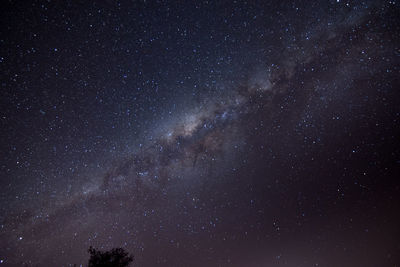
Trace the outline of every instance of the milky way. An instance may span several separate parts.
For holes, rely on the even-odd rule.
[[[19,7],[11,3],[2,11],[1,50],[2,87],[1,100],[2,132],[0,266],[85,266],[88,258],[87,247],[93,246],[104,250],[122,246],[135,256],[134,266],[392,266],[399,263],[399,184],[395,177],[399,172],[398,122],[400,114],[399,91],[399,5],[393,1],[333,1],[309,3],[292,2],[248,3],[149,3],[145,2],[132,3],[68,3],[36,2]]]

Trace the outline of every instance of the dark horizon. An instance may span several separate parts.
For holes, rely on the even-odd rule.
[[[0,62],[1,73],[0,110],[1,129],[0,134],[1,167],[0,172],[0,266],[71,266],[89,263],[87,249],[91,246],[103,250],[121,247],[134,256],[133,266],[394,266],[399,263],[400,247],[400,184],[398,180],[400,171],[400,119],[399,64],[400,42],[399,3],[394,1],[335,1],[217,1],[186,2],[170,1],[50,1],[4,2],[1,9]]]

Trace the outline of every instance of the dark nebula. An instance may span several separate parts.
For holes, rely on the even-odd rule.
[[[105,250],[120,246],[135,256],[133,266],[395,266],[400,265],[400,141],[400,94],[399,90],[400,22],[399,4],[395,1],[184,1],[8,1],[2,4],[0,46],[1,87],[0,104],[1,125],[0,266],[87,266],[89,246]]]

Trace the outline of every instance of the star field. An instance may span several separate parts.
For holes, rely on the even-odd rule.
[[[400,117],[399,72],[400,39],[399,4],[395,1],[145,1],[50,1],[4,2],[1,11],[0,50],[1,87],[0,94],[0,212],[0,266],[87,266],[89,245],[104,250],[121,246],[135,256],[132,266],[395,266],[400,263],[399,215],[400,185],[398,181],[400,170],[399,121]]]

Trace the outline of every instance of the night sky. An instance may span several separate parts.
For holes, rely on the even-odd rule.
[[[0,266],[86,266],[89,256],[86,250],[91,246],[104,250],[120,246],[134,255],[134,266],[400,266],[400,252],[400,4],[396,1],[201,1],[2,1],[0,15]]]

